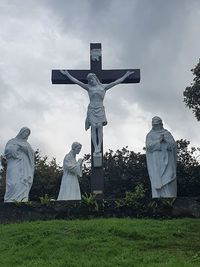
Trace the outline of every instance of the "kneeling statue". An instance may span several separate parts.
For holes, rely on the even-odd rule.
[[[82,165],[83,159],[78,159],[80,160],[76,161],[76,156],[81,150],[82,146],[79,142],[74,142],[71,147],[71,151],[65,156],[63,163],[63,173],[59,194],[57,200],[81,200],[81,196],[78,178],[82,176]]]

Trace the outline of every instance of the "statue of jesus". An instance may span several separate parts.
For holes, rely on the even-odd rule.
[[[66,75],[71,81],[87,91],[89,96],[90,102],[88,106],[87,115],[85,123],[85,129],[88,130],[91,126],[91,134],[92,142],[94,146],[94,153],[100,153],[101,151],[101,147],[103,139],[103,128],[107,123],[107,122],[104,105],[103,104],[104,97],[107,90],[122,82],[129,76],[135,72],[133,71],[128,71],[120,78],[108,84],[102,84],[94,73],[89,73],[87,76],[88,83],[86,84],[78,80],[74,77],[66,70],[61,70],[60,72],[64,75]]]

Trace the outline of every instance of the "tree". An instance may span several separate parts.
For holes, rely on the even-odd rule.
[[[145,154],[137,153],[133,151],[128,150],[128,146],[119,150],[119,149],[115,152],[110,150],[104,154],[105,191],[105,198],[119,198],[124,196],[127,191],[131,191],[135,186],[139,184],[143,184],[144,188],[150,193],[150,183],[147,170]]]
[[[58,194],[61,180],[63,171],[61,167],[56,163],[56,160],[57,159],[53,158],[49,161],[47,156],[43,156],[43,158],[40,154],[38,149],[35,154],[35,168],[33,184],[29,196],[31,201],[32,200],[38,201],[39,197],[43,197],[46,193],[50,198],[52,198],[56,199]]]
[[[199,196],[200,180],[199,174],[200,172],[200,163],[198,159],[200,151],[200,148],[191,147],[189,150],[189,146],[190,142],[182,139],[177,141],[177,169],[178,191],[178,196]]]
[[[185,91],[183,92],[184,98],[184,102],[185,102],[187,107],[191,109],[198,121],[200,121],[200,59],[199,62],[193,69],[190,69],[195,77],[193,80],[193,81],[189,87],[186,87]]]

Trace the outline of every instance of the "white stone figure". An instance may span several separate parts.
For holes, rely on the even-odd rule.
[[[78,178],[82,176],[82,165],[83,159],[78,159],[80,160],[76,161],[76,156],[80,151],[82,147],[81,143],[75,142],[72,145],[71,150],[65,157],[63,163],[63,175],[60,188],[59,194],[57,200],[81,200],[81,196]]]
[[[74,83],[78,85],[87,91],[89,96],[90,102],[88,106],[87,115],[85,123],[85,129],[87,130],[91,127],[91,134],[92,142],[94,146],[94,153],[100,153],[101,151],[101,146],[103,139],[103,128],[107,123],[107,121],[105,113],[105,109],[103,103],[106,91],[116,85],[122,82],[129,76],[135,72],[133,71],[128,71],[120,78],[113,82],[109,84],[102,84],[94,73],[89,73],[87,76],[88,83],[86,84],[83,83],[75,78],[71,75],[69,73],[67,70],[61,70],[61,73],[65,75]]]
[[[176,143],[173,137],[170,132],[163,128],[162,119],[156,116],[152,120],[152,130],[147,134],[146,139],[146,154],[148,171],[151,183],[152,193],[152,198],[169,198],[177,196],[177,185],[176,172],[177,154]]]
[[[28,201],[29,197],[29,193],[33,182],[34,168],[34,152],[27,140],[31,132],[29,128],[23,127],[17,135],[16,137],[8,141],[6,145],[4,155],[6,159],[7,163],[6,180],[6,192],[4,198],[4,202],[13,202],[17,201],[20,202],[24,202]]]

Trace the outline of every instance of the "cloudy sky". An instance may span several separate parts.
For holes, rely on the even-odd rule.
[[[190,110],[186,108],[183,102],[183,91],[192,81],[193,77],[190,69],[196,65],[200,56],[200,0],[194,0],[58,0],[0,0],[0,115],[0,153],[3,153],[6,142],[17,134],[21,127],[28,126],[32,132],[29,141],[34,149],[40,148],[42,154],[51,157],[55,156],[60,164],[73,141],[78,141],[83,144],[82,155],[90,152],[90,131],[85,132],[84,125],[88,102],[87,92],[75,85],[51,85],[51,69],[89,69],[89,43],[102,43],[103,57],[103,68],[107,69],[118,68],[141,68],[141,80],[140,84],[119,85],[108,91],[104,102],[108,121],[108,125],[104,129],[104,149],[116,150],[128,145],[129,149],[136,151],[142,151],[146,135],[151,127],[151,118],[156,115],[161,116],[165,127],[173,133],[175,139],[181,138],[190,140],[193,146],[200,146],[200,127]]]

